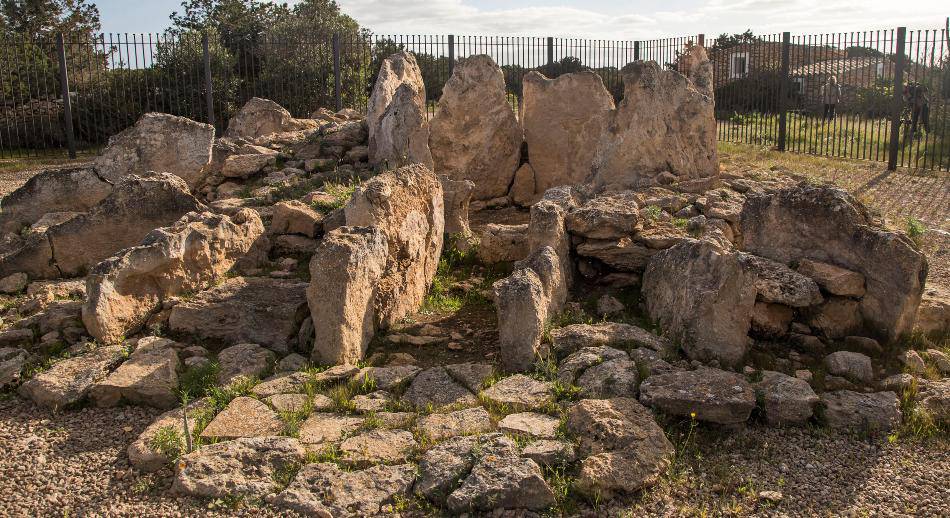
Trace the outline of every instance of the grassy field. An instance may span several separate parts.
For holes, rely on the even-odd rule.
[[[867,118],[851,114],[841,114],[834,120],[824,120],[820,117],[789,112],[787,119],[787,148],[789,152],[835,157],[882,161],[887,160],[890,123],[887,119]],[[921,169],[934,169],[946,171],[950,168],[950,135],[936,131],[929,133],[925,131],[917,138],[911,138],[909,125],[901,126],[899,166]],[[717,138],[722,142],[744,143],[760,146],[776,147],[778,142],[778,115],[753,113],[749,114],[735,114],[727,119],[718,119]],[[932,129],[936,130],[937,117],[933,117],[931,122],[935,123]]]

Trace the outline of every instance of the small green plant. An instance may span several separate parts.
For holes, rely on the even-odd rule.
[[[184,449],[184,442],[183,437],[179,430],[172,426],[165,426],[158,429],[149,441],[149,446],[154,450],[173,462],[180,457]]]
[[[679,217],[677,217],[672,220],[673,225],[677,228],[685,230],[688,224],[688,219]]]
[[[650,220],[654,221],[660,218],[662,214],[662,208],[656,205],[648,205],[645,209],[647,216]]]
[[[280,492],[287,488],[296,476],[302,466],[295,462],[289,462],[276,467],[272,476],[275,486],[275,492]]]
[[[927,230],[925,225],[919,220],[913,217],[908,217],[906,221],[906,231],[909,237],[919,246],[921,243],[922,238],[925,234]]]
[[[179,392],[189,398],[198,398],[207,395],[215,383],[220,369],[218,363],[213,361],[210,361],[190,367],[183,372],[179,378]]]
[[[348,184],[334,183],[326,183],[320,188],[323,192],[331,196],[331,200],[322,199],[313,202],[312,205],[315,210],[324,213],[328,213],[346,205],[357,187],[358,182]]]

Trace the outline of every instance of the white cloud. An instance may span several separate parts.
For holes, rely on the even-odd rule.
[[[688,9],[681,2],[671,1],[667,9],[654,12],[645,12],[631,3],[630,13],[618,15],[601,10],[557,5],[518,7],[518,1],[510,2],[509,7],[490,9],[476,7],[470,0],[338,0],[343,10],[377,33],[398,34],[521,35],[631,40],[704,33],[711,35],[727,32],[740,32],[750,27],[757,33],[769,33],[789,30],[792,34],[880,29],[903,25],[918,28],[940,28],[948,11],[942,0],[913,0],[913,6],[891,0],[708,0]]]

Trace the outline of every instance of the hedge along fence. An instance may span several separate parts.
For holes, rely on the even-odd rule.
[[[213,123],[221,133],[232,115],[252,96],[270,98],[302,118],[320,107],[364,110],[382,59],[401,48],[414,53],[422,71],[431,115],[456,62],[469,55],[488,54],[502,67],[512,107],[517,111],[524,74],[535,69],[550,77],[586,69],[597,72],[618,102],[623,94],[621,68],[636,59],[652,60],[674,70],[687,47],[694,43],[706,44],[714,67],[719,140],[768,146],[787,151],[885,161],[897,165],[946,171],[950,166],[950,124],[946,110],[950,96],[950,54],[945,30],[909,31],[902,28],[879,31],[795,36],[785,33],[706,42],[703,36],[621,41],[537,37],[428,35],[314,34],[287,36],[260,35],[252,40],[228,41],[216,33],[63,35],[61,41],[11,37],[0,40],[0,157],[20,157],[93,151],[144,113],[155,110]],[[825,119],[819,91],[829,75],[839,77],[843,95],[835,119]],[[906,82],[918,82],[927,92],[929,117],[926,126],[904,94]]]

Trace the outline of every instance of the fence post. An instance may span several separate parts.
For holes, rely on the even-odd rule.
[[[204,32],[202,38],[204,75],[206,106],[208,124],[215,125],[215,119],[213,103],[213,91],[210,52],[209,47],[210,46],[208,33]]]
[[[58,54],[61,89],[61,93],[63,101],[63,112],[67,145],[69,158],[76,159],[76,148],[72,116],[71,101],[69,93],[69,88],[68,73],[65,50],[64,37],[62,33],[58,33],[56,38]]]
[[[448,72],[450,78],[454,72],[455,60],[455,36],[450,34],[448,37]]]
[[[698,46],[705,47],[705,36],[703,33],[699,33],[697,39]]]
[[[892,119],[891,122],[887,170],[896,171],[900,141],[900,130],[902,105],[903,79],[905,51],[906,27],[898,27],[896,39],[896,56],[894,73]]]
[[[340,46],[340,37],[339,33],[333,33],[332,41],[333,61],[334,87],[334,95],[335,111],[338,112],[343,109],[341,86]]]
[[[634,41],[634,61],[638,61],[641,59],[640,56],[640,41]]]
[[[547,37],[546,43],[547,51],[547,64],[553,66],[554,60],[554,45],[553,41],[554,41],[553,37]]]
[[[787,131],[787,106],[788,88],[790,81],[790,32],[783,32],[782,36],[781,59],[781,73],[779,79],[778,107],[779,115],[778,140],[778,151],[786,151]]]

